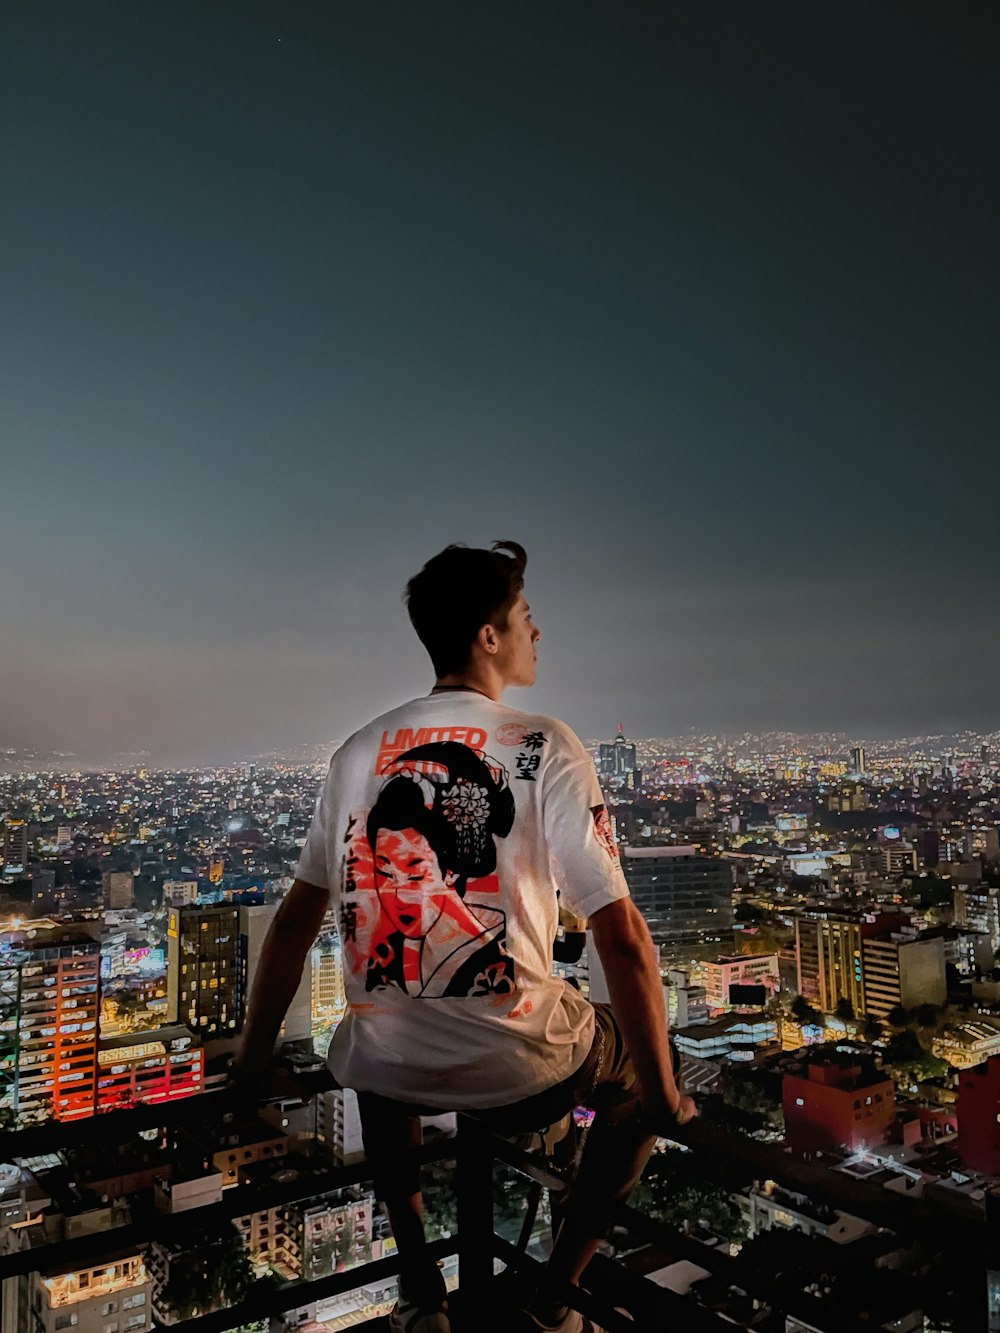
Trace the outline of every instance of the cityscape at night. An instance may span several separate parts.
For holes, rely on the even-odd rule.
[[[677,1145],[661,1139],[642,1185],[644,1209],[710,1250],[770,1264],[782,1236],[796,1274],[796,1312],[763,1302],[750,1326],[770,1329],[763,1310],[797,1328],[834,1329],[853,1299],[853,1264],[873,1264],[866,1300],[888,1327],[958,1328],[972,1293],[956,1290],[953,1266],[863,1208],[831,1207],[821,1178],[878,1185],[899,1207],[929,1209],[942,1229],[954,1218],[995,1229],[1000,1176],[1000,733],[910,738],[887,743],[831,736],[632,738],[622,729],[590,744],[630,889],[657,943],[669,1024],[703,1122],[813,1165],[816,1195],[766,1179],[721,1193]],[[0,880],[3,1125],[18,1130],[205,1096],[226,1083],[267,925],[292,882],[325,765],[290,760],[181,772],[130,767],[111,772],[8,772],[0,782],[3,864]],[[11,1253],[157,1209],[165,1213],[362,1159],[354,1095],[337,1089],[267,1102],[243,1123],[202,1117],[170,1131],[139,1130],[110,1155],[88,1142],[14,1159],[3,1167],[3,1236]],[[390,1255],[394,1241],[370,1187],[361,1186],[239,1217],[219,1245],[235,1285],[227,1292],[201,1274],[191,1245],[161,1242],[53,1277],[48,1268],[4,1281],[6,1328],[30,1308],[47,1333],[65,1311],[135,1310],[120,1327],[144,1329],[224,1305],[254,1282],[293,1285]],[[282,1029],[281,1048],[299,1073],[317,1070],[346,1007],[338,924],[330,911]],[[653,1245],[621,1259],[688,1300],[741,1318],[739,1291],[722,1292],[712,1270]],[[396,1291],[389,1281],[306,1306],[319,1328],[344,1328],[389,1311]],[[588,945],[574,962],[554,964],[592,998],[601,998],[602,974]],[[432,1224],[448,1233],[448,1185],[444,1178],[428,1194]],[[518,1220],[516,1203],[501,1199],[501,1224]],[[541,1212],[530,1244],[544,1245]],[[802,1290],[816,1313],[803,1319]],[[283,1326],[300,1327],[301,1308]]]

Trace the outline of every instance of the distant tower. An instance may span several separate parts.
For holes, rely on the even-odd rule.
[[[619,723],[614,742],[599,744],[598,771],[601,777],[623,781],[637,769],[636,746],[629,743],[623,733],[622,723]]]
[[[859,746],[852,749],[852,764],[854,773],[858,775],[865,775],[866,771],[866,757],[864,747]]]

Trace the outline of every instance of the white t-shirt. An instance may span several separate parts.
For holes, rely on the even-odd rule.
[[[348,1011],[331,1044],[328,1064],[341,1085],[413,1103],[449,1109],[498,1107],[531,1096],[569,1077],[584,1061],[593,1041],[593,1010],[576,989],[551,974],[559,904],[584,918],[629,895],[592,760],[572,731],[561,722],[508,708],[474,692],[450,691],[416,699],[371,722],[336,751],[323,787],[295,876],[332,892],[341,936]]]

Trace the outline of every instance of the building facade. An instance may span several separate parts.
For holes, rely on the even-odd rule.
[[[786,1073],[783,1078],[782,1097],[787,1141],[794,1151],[809,1152],[872,1147],[885,1142],[889,1126],[896,1116],[894,1082],[873,1069],[833,1061],[815,1060],[800,1074]]]
[[[50,1119],[71,1120],[95,1114],[96,1099],[98,1027],[100,1008],[100,944],[80,928],[55,927],[25,938],[19,949],[22,954],[18,1030],[17,1113],[24,1124]]]
[[[729,862],[717,858],[702,856],[691,846],[631,846],[623,849],[622,864],[633,900],[646,921],[654,940],[667,954],[710,950],[714,954],[733,945],[733,871]]]
[[[1000,1056],[995,1056],[984,1063],[963,1071],[960,1076],[957,1112],[958,1124],[957,1150],[963,1162],[968,1168],[991,1175],[1000,1175]]]
[[[168,1021],[186,1024],[204,1040],[237,1035],[242,1025],[245,977],[243,939],[240,928],[240,907],[224,906],[170,908],[168,912],[167,937]]]

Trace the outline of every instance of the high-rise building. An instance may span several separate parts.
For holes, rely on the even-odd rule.
[[[24,967],[29,958],[27,953],[16,950],[5,950],[0,953],[0,1113],[16,1113],[18,1102],[18,1076],[20,1056],[20,1022]]]
[[[329,936],[318,942],[312,950],[312,995],[311,1006],[313,1027],[333,1022],[343,1014],[346,1004],[341,947],[338,936]]]
[[[952,891],[955,926],[961,929],[976,931],[988,936],[991,950],[996,951],[1000,946],[1000,890],[994,887],[980,886],[973,887],[955,886]]]
[[[244,940],[240,926],[240,908],[226,905],[172,908],[168,910],[167,941],[168,1021],[184,1023],[206,1040],[238,1035],[243,1017],[245,975]]]
[[[265,937],[277,911],[277,903],[238,907],[245,978],[243,990],[244,1004],[249,998],[257,978],[258,965]],[[312,950],[306,956],[301,979],[284,1018],[279,1034],[281,1040],[290,1041],[309,1039],[312,1034]],[[243,1014],[241,1009],[240,1022],[241,1027]]]
[[[621,723],[619,724],[617,734],[613,743],[600,743],[598,753],[598,773],[602,778],[624,780],[637,769],[636,748],[634,744],[630,744],[624,736]]]
[[[808,913],[796,920],[797,991],[824,1013],[834,1013],[839,1000],[848,1000],[857,1016],[867,1012],[864,980],[862,947],[865,940],[909,926],[909,917],[902,913],[867,914],[829,913]]]
[[[908,938],[893,935],[888,937],[863,939],[862,944],[862,965],[864,985],[864,1013],[882,1019],[898,1004],[908,1009],[924,1004],[943,1005],[947,997],[944,939],[940,938]]]
[[[971,1169],[993,1176],[1000,1175],[1000,1056],[994,1056],[986,1062],[962,1071],[959,1078],[959,1091],[957,1111],[958,1125],[957,1149],[964,1164]]]
[[[866,773],[866,756],[864,747],[859,746],[852,748],[852,769],[855,774],[863,777]]]
[[[721,859],[699,855],[695,846],[630,846],[623,849],[622,864],[633,900],[648,924],[654,941],[668,952],[690,953],[692,949],[710,950],[713,955],[733,945],[733,877],[731,864]]]
[[[20,1119],[28,1124],[48,1119],[71,1120],[94,1114],[96,1101],[97,1046],[100,1005],[100,944],[79,927],[40,929],[17,946],[22,954],[18,1049],[17,1104]]]
[[[836,917],[825,915],[805,916],[796,919],[797,991],[823,1013],[833,1013],[839,1000],[849,1001],[856,1015],[864,1012],[864,997],[861,952],[862,924],[858,919],[844,916]]]
[[[353,1165],[365,1157],[356,1092],[350,1089],[333,1089],[318,1094],[318,1139],[325,1151],[337,1166]]]
[[[2,850],[3,854],[3,874],[8,875],[22,874],[27,867],[29,850],[28,841],[28,824],[22,819],[7,817],[3,822]]]
[[[102,874],[103,900],[105,910],[122,910],[134,906],[134,875],[132,871],[108,870]]]

